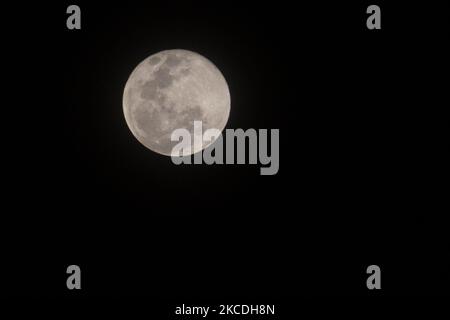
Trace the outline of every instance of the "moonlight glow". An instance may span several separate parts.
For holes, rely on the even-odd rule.
[[[176,142],[170,141],[171,134],[175,129],[184,128],[194,134],[194,121],[202,121],[204,129],[214,128],[222,131],[227,123],[230,111],[230,96],[227,84],[221,72],[208,60],[199,54],[185,50],[168,50],[154,54],[140,63],[131,74],[126,84],[123,96],[123,108],[126,121],[129,128],[138,141],[148,148],[163,155],[171,155],[171,151]],[[192,153],[200,151],[207,146],[192,143]]]

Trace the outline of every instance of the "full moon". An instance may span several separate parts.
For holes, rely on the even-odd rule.
[[[184,128],[190,132],[192,137],[191,148],[191,154],[198,152],[207,147],[207,143],[194,145],[194,141],[201,141],[201,139],[194,139],[194,121],[202,121],[203,131],[213,128],[222,131],[227,123],[230,111],[230,95],[227,83],[220,71],[213,63],[204,57],[194,52],[179,49],[164,51],[151,55],[140,63],[131,74],[125,86],[123,97],[123,109],[126,122],[134,137],[147,148],[155,152],[165,155],[171,155],[172,149],[179,141],[171,141],[171,134],[176,129]]]

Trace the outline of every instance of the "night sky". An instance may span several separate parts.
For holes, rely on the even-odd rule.
[[[152,1],[98,2],[79,1],[25,6],[9,26],[13,60],[7,66],[13,86],[5,94],[12,100],[3,117],[4,142],[3,217],[5,254],[2,259],[6,284],[1,287],[5,294],[60,297],[137,296],[174,302],[235,299],[280,303],[300,296],[323,295],[371,296],[444,293],[449,268],[445,261],[443,216],[448,212],[448,118],[440,115],[446,105],[442,97],[445,82],[439,80],[444,68],[444,23],[433,6],[381,3],[382,30],[367,30],[366,25],[368,1],[355,4],[334,1],[306,3],[198,1],[194,2]],[[131,135],[121,110],[124,85],[135,66],[153,53],[168,49],[187,49],[211,59],[227,80],[231,96],[231,113],[226,129],[280,129],[280,170],[275,176],[260,176],[260,165],[174,165],[170,159],[148,150]],[[66,289],[66,267],[72,263],[82,267],[82,291],[74,292]],[[382,291],[370,293],[366,287],[366,268],[375,263],[382,269]],[[67,30],[65,10],[69,4],[79,4],[82,14],[82,30]]]

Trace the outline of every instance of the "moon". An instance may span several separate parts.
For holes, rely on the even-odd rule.
[[[167,50],[156,53],[143,60],[134,70],[129,77],[123,93],[123,110],[126,122],[130,130],[136,139],[147,148],[160,154],[170,156],[173,148],[180,141],[171,141],[171,135],[174,130],[182,128],[187,129],[194,138],[194,121],[202,121],[203,131],[213,128],[223,132],[229,117],[230,109],[230,95],[227,83],[221,72],[211,61],[197,53],[186,50],[177,49],[175,50]],[[213,140],[208,143],[198,144],[193,142],[202,140],[192,138],[190,155],[200,151],[215,141]]]

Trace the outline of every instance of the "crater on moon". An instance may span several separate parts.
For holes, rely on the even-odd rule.
[[[222,131],[227,123],[230,111],[230,96],[228,86],[222,74],[212,62],[197,53],[185,50],[178,49],[163,51],[150,56],[139,64],[131,74],[125,86],[123,97],[123,108],[126,121],[129,128],[138,141],[151,150],[164,155],[171,155],[172,149],[179,141],[171,142],[171,134],[175,129],[184,128],[193,133],[194,121],[202,121],[203,131],[212,128]],[[209,145],[197,145],[191,144],[192,153],[197,153]]]

